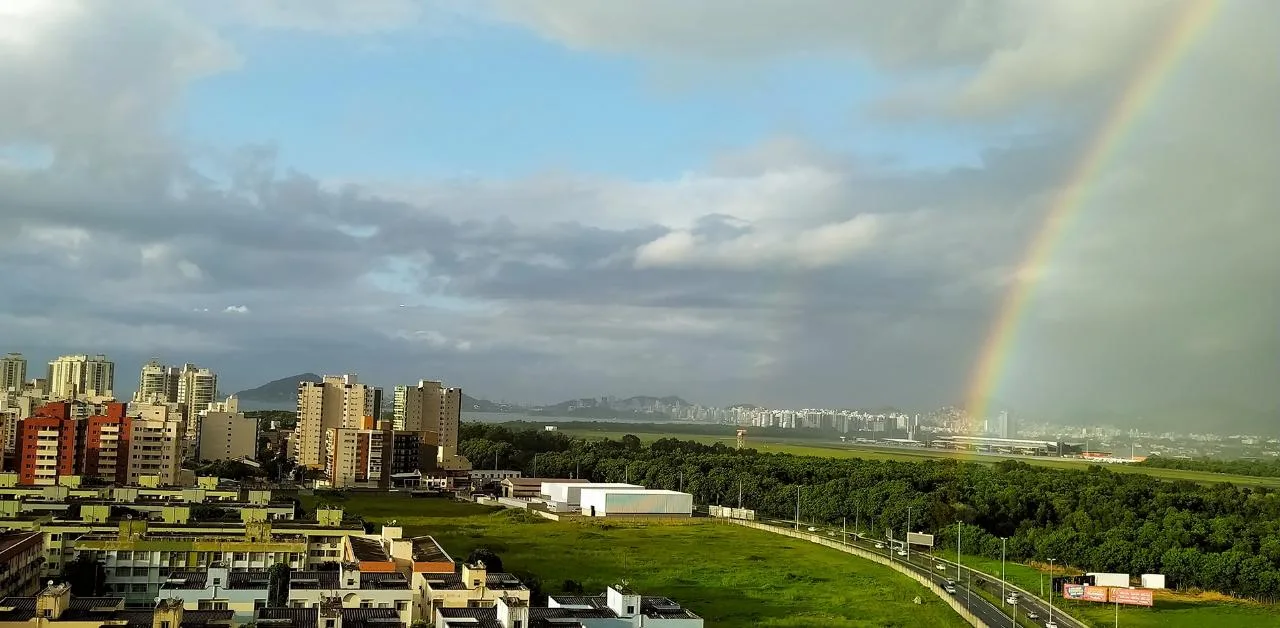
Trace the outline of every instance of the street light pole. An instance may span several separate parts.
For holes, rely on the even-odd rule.
[[[795,517],[795,529],[798,533],[799,530],[800,514],[800,502],[801,488],[797,486],[796,510]]]
[[[957,558],[956,562],[957,570],[957,581],[961,581],[961,522],[957,520]]]
[[[1050,578],[1051,590],[1049,596],[1049,608],[1050,612],[1049,617],[1049,622],[1052,623],[1053,619],[1053,609],[1054,611],[1053,602],[1052,579],[1055,559],[1050,557],[1049,561],[1050,565]]]
[[[904,539],[904,543],[906,554],[906,562],[910,563],[910,546],[909,542],[910,528],[910,524],[912,507],[908,506],[908,516],[907,521],[906,536]]]
[[[1006,544],[1007,538],[1001,536],[1002,548],[1002,557],[1001,580],[1001,599],[1002,605],[1006,603],[1005,577],[1005,568]]]

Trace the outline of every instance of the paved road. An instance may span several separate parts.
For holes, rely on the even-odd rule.
[[[1048,622],[1050,614],[1048,602],[1027,592],[1016,606],[1002,603],[997,607],[978,595],[978,589],[985,590],[994,597],[1003,601],[1000,579],[965,566],[958,578],[955,563],[944,559],[935,558],[928,553],[911,551],[910,564],[887,545],[880,549],[875,548],[875,539],[859,538],[850,533],[846,542],[843,533],[838,529],[820,527],[815,534],[821,534],[834,541],[847,543],[866,551],[884,555],[888,558],[906,564],[919,574],[924,575],[940,585],[950,579],[956,586],[956,597],[968,606],[969,610],[985,623],[994,628],[999,628],[1016,626],[1014,615],[1024,618],[1029,610],[1038,616],[1035,622],[1042,625]],[[1053,618],[1059,628],[1088,628],[1084,625],[1054,611]],[[794,521],[780,520],[760,520],[760,522],[794,530]],[[803,524],[799,529],[806,532],[809,526]],[[937,564],[942,564],[945,569],[937,570]],[[1005,593],[1013,590],[1010,586],[1005,588]],[[967,591],[972,582],[973,592]]]

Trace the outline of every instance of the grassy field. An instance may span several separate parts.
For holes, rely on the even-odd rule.
[[[990,464],[1011,458],[1007,457],[927,449],[913,450],[838,443],[822,444],[809,441],[774,439],[748,439],[748,446],[765,453],[786,453],[798,455],[904,461],[918,461],[928,459],[951,459]],[[1106,465],[1106,469],[1120,473],[1140,473],[1167,480],[1184,480],[1201,483],[1228,482],[1244,486],[1262,486],[1280,489],[1280,478],[1269,478],[1124,465]],[[708,444],[720,442],[733,447],[735,437],[701,436],[652,432],[644,433],[611,431],[603,427],[599,430],[583,429],[565,429],[566,433],[587,438],[604,438],[619,439],[627,433],[632,433],[646,442],[668,437]],[[1073,459],[1024,457],[1015,457],[1020,461],[1047,467],[1080,470],[1090,466],[1089,462]]]
[[[486,547],[500,555],[507,571],[533,573],[542,580],[544,592],[557,593],[568,578],[579,582],[589,591],[603,591],[606,586],[623,578],[644,594],[668,596],[703,616],[709,626],[739,627],[758,626],[785,627],[966,626],[950,608],[925,588],[890,569],[805,542],[703,519],[678,524],[598,522],[551,522],[530,515],[437,498],[424,499],[382,494],[349,494],[344,500],[326,496],[323,500],[373,521],[396,519],[408,535],[431,534],[457,559],[462,560],[473,548]],[[303,505],[312,509],[318,500],[310,498]],[[922,605],[912,602],[919,595]]]

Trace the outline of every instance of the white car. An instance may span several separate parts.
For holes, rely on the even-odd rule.
[[[818,528],[811,526],[806,529],[810,532],[816,532]]]
[[[907,552],[904,550],[898,550],[897,553],[900,556],[907,556]]]
[[[939,563],[935,565],[935,568],[940,571],[944,571],[947,569],[946,565],[942,564],[943,563]]]
[[[1037,613],[1031,610],[1026,610],[1025,615],[1026,619],[1035,620],[1039,617]]]
[[[952,594],[956,594],[956,588],[951,584],[946,584],[943,588],[947,593]]]
[[[1017,605],[1018,601],[1018,598],[1014,596],[1011,595],[1005,599],[1006,603],[1013,605]]]
[[[1051,621],[1050,622],[1046,622],[1045,627],[1046,628],[1058,628],[1056,623]]]
[[[882,549],[884,548],[884,544],[879,542],[876,542],[874,546],[877,549]]]

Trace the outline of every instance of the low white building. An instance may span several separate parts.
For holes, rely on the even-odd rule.
[[[644,517],[692,517],[693,499],[691,494],[677,491],[654,489],[611,489],[590,488],[581,490],[581,510],[583,515],[596,517],[617,516]]]
[[[593,483],[589,481],[579,481],[577,482],[545,482],[541,485],[540,494],[554,510],[558,511],[576,509],[581,505],[581,496],[583,489],[645,490],[643,486],[626,483]]]

